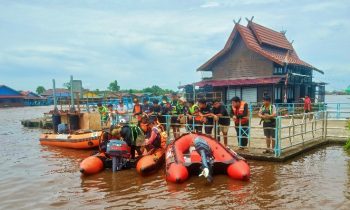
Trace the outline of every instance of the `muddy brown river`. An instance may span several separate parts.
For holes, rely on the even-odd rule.
[[[41,117],[43,112],[47,111],[49,107],[28,107],[26,108],[16,108],[0,109],[0,209],[144,209],[350,209],[350,154],[345,152],[340,146],[329,146],[318,149],[286,163],[276,163],[249,161],[251,168],[252,176],[249,182],[234,181],[223,175],[215,176],[213,184],[207,184],[205,180],[194,176],[181,185],[167,183],[164,178],[164,171],[160,170],[156,174],[146,177],[141,177],[133,170],[127,170],[113,174],[109,170],[93,176],[82,177],[78,170],[79,162],[89,155],[92,151],[80,151],[50,147],[40,145],[38,140],[41,130],[23,128],[19,120]]]

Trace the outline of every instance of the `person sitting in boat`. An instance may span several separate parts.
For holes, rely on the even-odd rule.
[[[108,110],[104,105],[103,107],[102,103],[98,103],[97,105],[99,114],[100,114],[101,118],[101,123],[106,123],[108,119]]]
[[[202,170],[199,176],[204,176],[206,179],[207,177],[208,182],[212,182],[212,172],[213,156],[212,151],[210,147],[206,141],[202,138],[201,137],[197,137],[194,141],[194,146],[196,150],[200,155],[201,156],[202,164],[201,168]]]
[[[161,148],[162,139],[161,138],[160,130],[158,126],[157,121],[154,119],[150,119],[148,125],[148,131],[146,135],[146,138],[144,142],[145,150],[144,154],[149,154],[155,149]]]
[[[135,125],[125,125],[123,126],[117,126],[112,130],[111,134],[114,139],[122,140],[126,142],[129,147],[130,147],[131,159],[135,159],[135,153],[136,151],[139,156],[142,155],[141,147],[138,143],[141,136],[142,141],[144,139],[144,135],[142,131],[139,126]]]

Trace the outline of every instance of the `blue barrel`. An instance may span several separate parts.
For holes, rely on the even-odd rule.
[[[58,129],[58,125],[61,124],[61,116],[58,114],[53,114],[52,116],[52,120],[54,133],[57,133]]]
[[[69,115],[69,127],[71,131],[79,130],[79,115],[75,115],[75,114],[73,115]]]

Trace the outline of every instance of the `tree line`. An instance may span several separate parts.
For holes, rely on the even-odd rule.
[[[150,87],[148,87],[141,89],[121,89],[120,85],[119,85],[117,80],[115,80],[111,82],[107,88],[108,91],[111,92],[120,92],[132,94],[139,93],[149,93],[158,96],[171,93],[174,92],[173,90],[169,89],[164,89],[158,86],[159,85],[154,85]],[[36,93],[40,95],[41,94],[45,92],[46,90],[44,86],[38,86],[36,89]],[[67,83],[63,83],[63,87],[70,89],[70,82],[65,82]],[[98,89],[95,89],[95,90],[91,92],[96,92],[94,93],[98,94],[102,92],[106,92],[107,91],[102,91]]]

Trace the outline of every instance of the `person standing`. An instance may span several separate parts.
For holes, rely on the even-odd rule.
[[[231,107],[232,111],[231,114],[234,122],[237,135],[238,143],[238,144],[241,150],[242,149],[248,145],[249,125],[249,109],[248,104],[240,99],[240,98],[236,96],[231,99]]]
[[[304,101],[304,113],[308,113],[311,112],[312,106],[311,107],[312,103],[310,97],[307,95],[306,94]]]
[[[137,118],[138,123],[140,123],[142,118],[142,108],[141,104],[140,104],[138,99],[135,98],[134,100],[133,115],[133,116]]]
[[[304,113],[309,115],[309,120],[312,120],[312,114],[307,114],[311,112],[312,112],[312,105],[311,98],[307,95],[306,94],[304,101]]]
[[[271,103],[271,99],[268,95],[263,98],[263,104],[259,111],[258,116],[262,119],[263,123],[264,134],[266,138],[266,150],[262,153],[273,153],[273,150],[275,146],[275,135],[276,119],[275,119],[277,115],[276,112],[276,107],[272,104]]]
[[[150,111],[151,107],[151,106],[148,99],[146,98],[144,98],[143,101],[142,108],[143,114],[148,115],[149,115],[151,110]]]
[[[175,139],[176,139],[179,137],[180,133],[180,125],[179,116],[182,114],[183,108],[180,103],[178,97],[177,93],[172,93],[172,99],[171,104],[170,102],[172,108],[171,111],[171,126],[173,130],[173,134]]]
[[[101,119],[101,124],[103,124],[107,123],[108,117],[108,111],[107,107],[103,106],[102,103],[98,103],[97,106],[98,108],[97,109],[100,115]]]
[[[220,100],[215,99],[214,102],[212,112],[213,112],[214,120],[216,120],[219,127],[218,134],[217,140],[220,141],[220,133],[222,132],[224,140],[224,145],[227,146],[227,142],[228,138],[227,137],[228,131],[230,124],[230,118],[227,110]]]
[[[154,104],[150,107],[150,112],[149,114],[150,118],[151,118],[154,119],[152,118],[156,119],[157,122],[159,122],[160,114],[161,116],[162,108],[160,104],[159,105],[159,100],[155,99],[154,99],[152,103]]]
[[[204,126],[204,130],[207,135],[211,136],[213,127],[214,121],[212,113],[212,108],[210,104],[209,105],[205,99],[200,99],[198,102],[199,109],[200,115],[202,118],[202,122]]]
[[[130,119],[129,119],[127,106],[124,103],[122,99],[121,99],[118,105],[117,106],[116,111],[119,116],[117,117],[119,117],[118,121],[121,123],[128,123]]]

